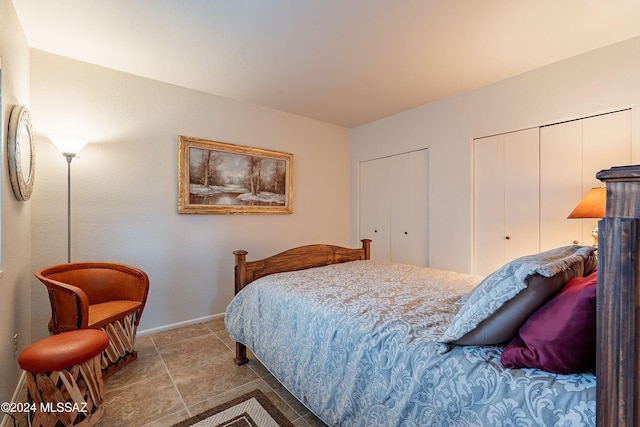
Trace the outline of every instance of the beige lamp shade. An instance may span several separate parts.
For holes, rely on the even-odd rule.
[[[604,218],[606,214],[606,187],[597,187],[591,189],[579,203],[570,214],[568,218],[582,219],[591,218]]]

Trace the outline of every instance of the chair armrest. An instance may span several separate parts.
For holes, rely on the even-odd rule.
[[[57,333],[80,329],[87,328],[88,324],[88,313],[89,301],[87,296],[83,290],[75,286],[42,277],[37,278],[43,282],[47,288],[51,307],[52,315],[49,324],[49,328],[52,333]]]

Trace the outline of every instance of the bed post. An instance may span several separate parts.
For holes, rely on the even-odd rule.
[[[370,248],[371,240],[369,239],[363,239],[361,240],[362,244],[362,248],[364,251],[364,260],[369,260],[370,258]]]
[[[244,250],[239,250],[232,252],[235,256],[235,292],[236,294],[246,286],[246,256],[248,252]],[[238,365],[243,365],[249,361],[246,354],[246,345],[236,342],[236,356],[233,361]]]
[[[640,277],[638,270],[640,243],[640,165],[613,168],[599,172],[596,176],[607,185],[606,217],[599,222],[599,238],[597,300],[597,357],[596,374],[597,382],[596,425],[609,427],[640,426]]]
[[[240,290],[246,286],[246,256],[248,252],[244,250],[237,250],[232,253],[235,255],[235,293],[237,294]]]

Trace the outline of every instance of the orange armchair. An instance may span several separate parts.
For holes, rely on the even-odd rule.
[[[48,325],[51,335],[79,329],[101,329],[109,336],[109,344],[103,353],[102,360],[103,377],[106,377],[137,358],[134,343],[138,325],[146,302],[149,288],[149,280],[146,272],[124,264],[98,262],[84,262],[63,264],[44,268],[36,272],[35,276],[47,287],[50,301],[52,314]]]

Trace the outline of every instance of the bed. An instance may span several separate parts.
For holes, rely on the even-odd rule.
[[[504,358],[512,342],[492,343],[506,332],[485,327],[488,319],[472,322],[471,330],[459,330],[461,314],[483,298],[504,298],[486,292],[486,279],[458,273],[369,260],[371,241],[363,240],[361,248],[351,249],[330,245],[311,245],[292,249],[262,260],[246,261],[247,251],[236,251],[235,282],[236,296],[227,309],[224,321],[231,336],[236,342],[236,364],[248,362],[246,346],[293,395],[330,426],[515,425],[569,426],[586,425],[638,425],[637,391],[638,353],[635,342],[637,291],[620,290],[620,286],[635,289],[635,250],[638,221],[609,217],[634,215],[635,203],[614,193],[631,191],[629,182],[640,185],[640,169],[616,168],[598,174],[608,185],[607,218],[601,222],[600,255],[594,272],[592,251],[585,247],[559,248],[554,259],[571,259],[571,267],[553,265],[556,270],[541,272],[539,264],[532,266],[529,259],[500,278],[522,275],[528,285],[533,276],[554,282],[557,290],[525,315],[526,325],[541,309],[565,294],[569,283],[597,285],[597,338],[594,367],[573,372],[554,372],[536,367],[505,366]],[[510,305],[522,312],[523,302],[516,299],[530,288],[526,286],[493,309],[494,315]],[[515,337],[523,334],[519,323]]]

